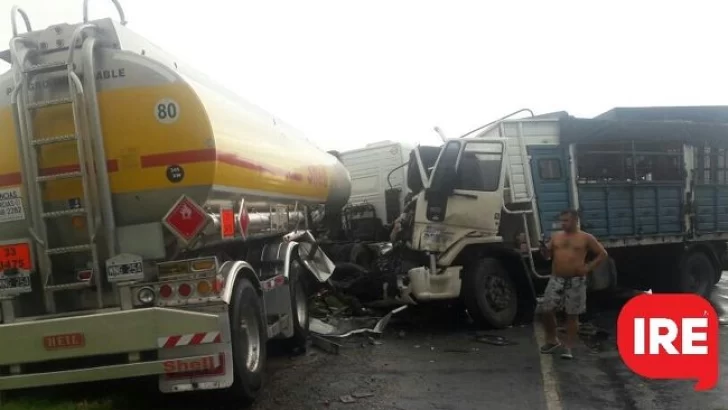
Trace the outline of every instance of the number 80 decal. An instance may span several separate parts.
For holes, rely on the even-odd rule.
[[[175,122],[179,118],[180,114],[180,110],[179,105],[175,100],[169,98],[165,98],[160,100],[155,104],[154,111],[155,116],[157,120],[161,123],[169,124]]]

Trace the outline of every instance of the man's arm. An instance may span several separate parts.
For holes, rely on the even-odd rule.
[[[598,240],[591,234],[587,234],[587,246],[590,251],[596,254],[596,258],[587,264],[586,267],[588,272],[591,272],[602,263],[607,259],[608,255],[606,250]]]
[[[553,243],[553,234],[546,243],[542,242],[541,243],[540,249],[541,253],[545,260],[550,260],[551,258]]]

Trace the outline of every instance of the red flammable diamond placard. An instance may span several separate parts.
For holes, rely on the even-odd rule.
[[[163,223],[175,234],[184,241],[188,242],[200,233],[208,223],[208,217],[205,211],[197,204],[192,200],[185,196],[183,196],[163,219]]]

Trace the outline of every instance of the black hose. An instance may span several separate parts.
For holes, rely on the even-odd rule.
[[[390,189],[394,188],[393,187],[390,180],[391,175],[397,170],[409,164],[409,161],[408,161],[396,167],[390,171],[387,175],[387,181]]]

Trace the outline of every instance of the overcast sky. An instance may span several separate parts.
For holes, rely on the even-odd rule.
[[[386,139],[428,143],[439,141],[432,129],[436,124],[452,137],[524,106],[540,113],[565,110],[576,116],[593,116],[616,106],[664,105],[720,105],[728,103],[728,9],[718,1],[551,1],[302,0],[121,0],[130,28],[202,70],[252,102],[278,116],[327,149],[350,149]],[[9,12],[13,3],[28,11],[35,29],[61,22],[80,22],[83,0],[0,0],[0,40],[5,46],[11,35]],[[116,15],[110,0],[91,0],[91,18]]]

